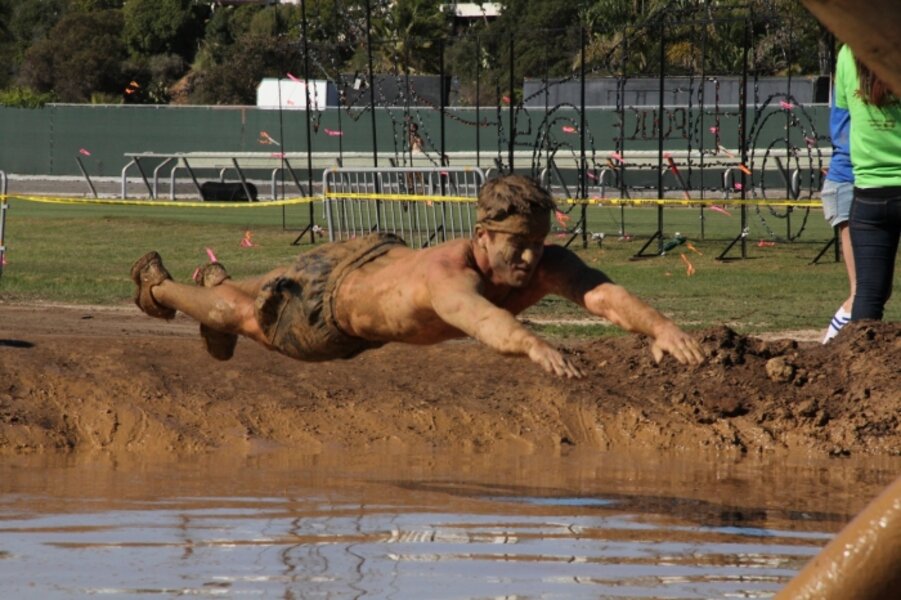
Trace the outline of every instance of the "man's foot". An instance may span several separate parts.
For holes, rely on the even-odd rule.
[[[137,286],[134,298],[134,302],[143,312],[152,317],[170,320],[176,316],[176,310],[163,306],[156,301],[152,294],[152,288],[166,280],[172,279],[170,275],[163,265],[160,255],[154,251],[150,251],[133,264],[131,271],[131,278]]]
[[[226,361],[233,357],[238,337],[237,334],[220,332],[201,323],[200,333],[208,353],[217,360]],[[193,278],[196,284],[205,287],[215,287],[230,278],[223,266],[217,262],[211,262],[197,269]]]

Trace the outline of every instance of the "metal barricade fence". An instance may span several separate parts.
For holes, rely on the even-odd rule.
[[[325,215],[330,241],[343,240],[377,231],[397,234],[413,247],[424,247],[451,239],[471,236],[475,219],[475,199],[486,177],[482,169],[470,167],[446,167],[338,168],[327,168],[323,174],[323,188]]]

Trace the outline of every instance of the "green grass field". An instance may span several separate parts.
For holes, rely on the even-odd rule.
[[[149,249],[159,250],[175,279],[187,281],[196,266],[206,261],[205,247],[212,248],[234,277],[256,275],[310,248],[308,235],[300,246],[291,245],[310,215],[308,206],[244,208],[185,208],[151,207],[45,204],[10,198],[5,238],[7,264],[0,279],[0,300],[7,302],[47,302],[86,304],[124,304],[130,301],[133,286],[128,276],[131,263]],[[667,208],[664,212],[664,231],[669,236],[679,230],[702,255],[681,246],[666,255],[630,261],[657,227],[657,208],[626,208],[625,214],[626,231],[634,236],[631,241],[619,241],[620,208],[590,207],[588,231],[606,233],[600,247],[595,240],[584,250],[578,240],[570,246],[591,266],[595,266],[691,330],[724,323],[744,334],[789,329],[823,328],[848,291],[844,265],[833,261],[832,250],[816,265],[809,264],[832,235],[819,210],[810,210],[803,234],[796,242],[777,242],[774,246],[758,247],[758,240],[771,240],[769,228],[784,236],[788,223],[767,213],[765,226],[752,207],[749,211],[748,259],[724,261],[715,260],[740,230],[737,210],[731,217],[707,210],[702,239],[698,208]],[[564,321],[584,316],[580,308],[558,298],[548,298],[523,315],[540,323],[544,320]],[[614,332],[608,328],[575,324],[538,324],[539,328],[552,335],[594,335]],[[887,307],[886,320],[901,321],[901,302],[896,297]],[[679,254],[685,254],[697,271],[689,277]],[[804,210],[792,215],[792,232],[801,227]],[[252,233],[253,248],[240,247],[246,230]],[[552,233],[551,240],[561,244],[569,238]],[[738,244],[727,255],[735,259],[741,256]],[[321,219],[321,208],[316,208],[316,219]]]

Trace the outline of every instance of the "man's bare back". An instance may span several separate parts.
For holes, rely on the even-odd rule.
[[[206,288],[173,283],[155,252],[147,255],[137,262],[131,275],[138,286],[135,302],[150,315],[169,319],[178,309],[200,321],[207,344],[217,335],[245,335],[269,348],[303,360],[347,358],[387,342],[431,344],[468,335],[501,353],[526,356],[550,373],[574,378],[584,374],[568,357],[525,327],[515,316],[550,293],[559,295],[627,330],[651,336],[653,357],[659,361],[666,352],[685,364],[703,361],[700,345],[674,323],[598,271],[585,265],[574,253],[562,247],[545,245],[553,202],[545,191],[524,177],[508,176],[486,183],[479,197],[479,220],[473,239],[451,241],[428,249],[410,249],[391,236],[377,235],[314,250],[301,256],[294,267],[277,269],[262,277],[237,283],[221,278]],[[210,352],[219,359],[228,358],[231,352]]]

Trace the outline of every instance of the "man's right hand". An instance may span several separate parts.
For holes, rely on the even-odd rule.
[[[564,355],[558,350],[542,340],[538,340],[529,351],[528,355],[531,360],[539,365],[549,373],[569,378],[581,378],[585,375],[574,362]]]

